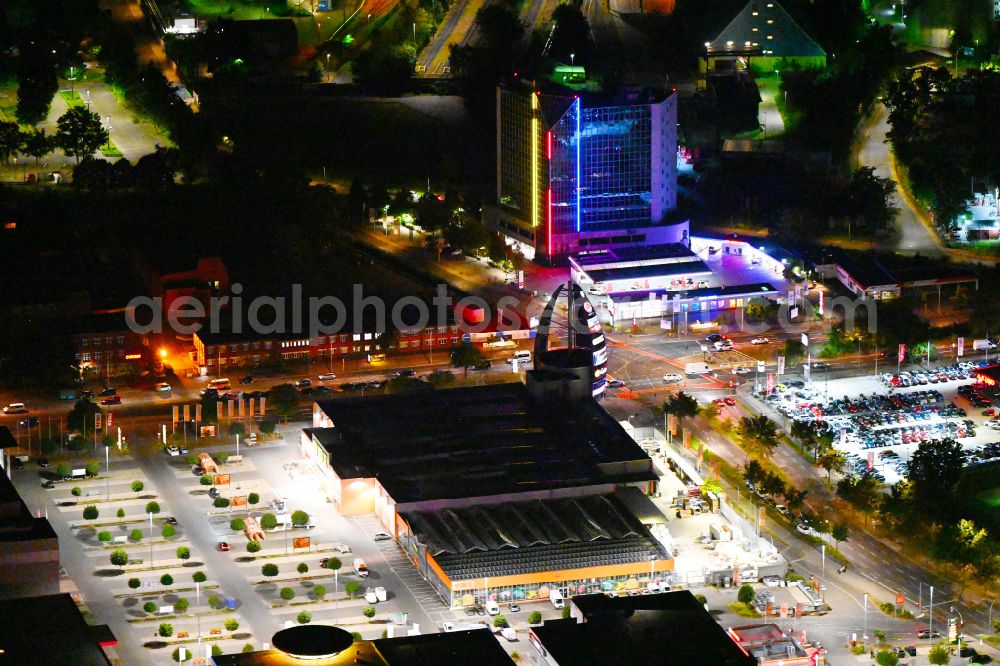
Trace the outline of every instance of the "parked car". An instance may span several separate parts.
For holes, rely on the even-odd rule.
[[[361,577],[369,577],[369,571],[363,559],[361,558],[355,558],[353,562],[353,569],[356,574]]]
[[[102,397],[106,397],[115,395],[117,393],[117,389],[113,387],[106,387],[98,394]]]
[[[387,599],[387,590],[383,587],[379,586],[374,589],[378,602],[385,602]]]
[[[170,516],[165,519],[165,523],[170,525],[174,525],[174,526],[178,525],[178,521],[176,517]]]
[[[214,486],[209,489],[208,494],[210,498],[215,499],[219,498],[221,496],[219,490]]]
[[[170,392],[172,389],[171,385],[167,383],[162,382],[156,384],[154,388],[156,392]]]
[[[492,362],[488,359],[484,359],[478,363],[473,366],[472,370],[486,370],[492,368]]]
[[[666,383],[674,383],[682,381],[683,377],[679,374],[675,373],[668,373],[663,375],[663,381]]]
[[[613,379],[607,382],[607,386],[610,388],[621,388],[625,386],[625,381],[618,379]]]
[[[255,379],[252,375],[249,375],[242,377],[239,381],[240,384],[246,385],[254,383]]]
[[[487,614],[491,616],[495,616],[499,615],[500,611],[500,607],[496,601],[492,599],[488,599],[486,602],[486,610]]]
[[[51,480],[46,480],[41,483],[41,487],[45,489],[54,489],[55,485],[53,481]]]
[[[507,608],[508,612],[515,613],[520,611],[521,610],[520,606],[516,603],[509,603]]]
[[[217,544],[217,550],[224,552],[226,552],[230,550],[230,546],[227,542],[223,541]]]
[[[112,395],[101,400],[101,404],[106,406],[111,405],[121,404],[122,401],[120,396],[116,395]]]
[[[386,541],[392,539],[391,535],[383,531],[377,531],[373,536],[373,541]]]
[[[26,407],[24,403],[14,402],[16,403],[10,403],[3,408],[3,414],[21,414],[28,413],[28,409]]]
[[[722,340],[723,336],[717,333],[713,333],[706,336],[705,341],[710,343],[714,343]]]
[[[332,373],[323,373],[318,375],[318,379],[322,381],[336,380],[336,374]]]
[[[366,602],[373,605],[377,603],[378,599],[376,594],[372,588],[367,588],[364,594],[364,598]]]
[[[752,345],[765,345],[769,343],[769,339],[766,337],[758,337],[752,339],[751,342]]]
[[[297,388],[304,388],[309,387],[313,384],[310,379],[302,379],[295,382],[294,385]]]
[[[178,456],[181,454],[180,453],[179,449],[175,446],[167,446],[166,450],[169,456]]]
[[[505,627],[500,630],[500,635],[509,642],[513,642],[517,640],[517,635],[515,629],[509,627]]]

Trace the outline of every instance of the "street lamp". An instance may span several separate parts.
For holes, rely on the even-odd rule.
[[[866,642],[868,640],[867,629],[868,597],[868,593],[864,593],[864,625],[863,638]]]

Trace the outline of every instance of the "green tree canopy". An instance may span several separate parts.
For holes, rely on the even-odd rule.
[[[71,108],[57,120],[58,130],[56,136],[57,143],[66,153],[76,158],[78,164],[83,157],[91,155],[102,145],[108,141],[108,132],[103,126],[98,115],[81,106],[76,106]]]

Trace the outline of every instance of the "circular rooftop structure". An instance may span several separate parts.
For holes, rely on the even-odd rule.
[[[279,631],[272,636],[272,644],[274,648],[292,657],[305,660],[316,660],[330,658],[349,648],[353,644],[354,639],[350,632],[337,627],[322,625],[304,625],[289,628]]]

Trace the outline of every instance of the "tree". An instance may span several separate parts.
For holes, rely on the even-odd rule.
[[[864,514],[867,522],[868,517],[878,509],[884,496],[880,482],[868,472],[858,477],[845,477],[837,483],[837,495]]]
[[[0,122],[0,158],[3,162],[8,165],[11,154],[16,154],[22,142],[22,138],[17,123],[13,122]]]
[[[215,595],[210,595],[208,598],[208,604],[210,608],[216,609],[220,607],[221,602],[219,597]]]
[[[739,602],[749,605],[754,599],[755,593],[753,587],[747,584],[743,584],[739,589],[737,594],[737,598]]]
[[[94,505],[89,505],[84,508],[83,513],[83,519],[92,521],[97,519],[99,514],[98,508]]]
[[[298,614],[297,618],[298,624],[308,624],[311,620],[312,616],[310,612],[306,611],[303,611]]]
[[[214,656],[219,656],[223,655],[223,651],[221,647],[217,645],[212,645],[211,648],[211,654],[214,658]]]
[[[87,399],[82,399],[77,401],[67,417],[67,422],[69,429],[78,432],[93,432],[94,416],[99,410],[98,406]],[[69,476],[68,472],[65,476]]]
[[[71,490],[71,495],[78,497],[82,495],[82,489],[79,487],[73,487]]]
[[[160,507],[157,502],[151,501],[146,504],[145,511],[147,514],[151,513],[155,515],[160,512]]]
[[[911,498],[917,508],[929,514],[945,513],[950,516],[954,509],[957,489],[964,465],[964,457],[962,446],[953,440],[948,440],[921,442],[909,461],[907,468],[907,475],[911,485]]]
[[[457,368],[463,368],[464,375],[467,379],[468,373],[468,369],[482,363],[485,359],[485,357],[480,349],[470,342],[464,342],[452,348],[451,353],[451,366]]]
[[[119,508],[116,513],[117,518],[124,518],[125,516],[125,512],[124,508]]]
[[[172,636],[173,632],[173,628],[171,624],[166,623],[162,623],[159,625],[158,634],[162,637],[168,637]]]
[[[535,625],[540,624],[542,620],[542,614],[538,611],[532,611],[528,616],[527,620],[530,625]]]
[[[227,508],[230,504],[230,499],[223,497],[217,497],[213,502],[213,506],[217,508]]]
[[[35,129],[22,135],[22,148],[25,154],[34,157],[36,166],[40,159],[52,152],[54,146],[54,142],[46,133],[45,129]]]
[[[783,354],[786,360],[786,364],[789,366],[793,365],[801,361],[805,354],[805,349],[800,340],[794,339],[787,339],[784,344]]]
[[[123,550],[112,550],[111,553],[111,563],[117,567],[122,567],[128,564],[128,554]]]
[[[190,558],[190,548],[185,546],[181,546],[176,549],[176,557],[179,559],[186,560]]]
[[[265,513],[261,518],[260,523],[261,527],[266,530],[274,529],[277,525],[277,519],[275,515],[271,513]]]
[[[300,393],[290,383],[276,385],[271,389],[268,398],[268,405],[272,411],[281,417],[286,420],[298,413],[301,399]]]
[[[302,562],[297,565],[297,572],[300,574],[304,574],[308,572],[309,568],[309,566],[304,562]]]
[[[875,654],[876,663],[880,666],[894,666],[898,663],[899,659],[894,651],[882,650]]]
[[[376,613],[374,606],[368,605],[364,607],[362,612],[365,617],[370,619],[373,618]]]
[[[292,513],[291,518],[293,525],[299,525],[299,526],[308,524],[309,520],[309,515],[305,511],[297,510]]]
[[[202,571],[197,571],[192,574],[192,578],[193,582],[198,583],[203,583],[207,581],[207,575]]]
[[[269,578],[273,577],[278,575],[279,571],[278,566],[272,563],[268,563],[263,565],[261,571],[262,575]]]
[[[239,628],[239,624],[237,620],[233,619],[227,619],[224,624],[224,626],[227,631],[234,632]]]
[[[928,660],[930,664],[938,666],[943,666],[950,663],[950,650],[945,644],[937,644],[931,648],[928,654]]]
[[[149,601],[151,602],[146,602],[143,606],[143,610],[147,613],[153,613],[157,611],[158,607],[156,603]]]
[[[100,464],[96,461],[90,460],[85,463],[85,472],[88,477],[96,477],[100,470]]]
[[[144,488],[143,482],[139,480],[132,481],[131,487],[132,491],[137,493],[142,491]]]
[[[172,537],[176,534],[176,529],[173,525],[165,524],[161,530],[161,534],[163,538],[168,539]]]
[[[200,477],[199,481],[200,485],[205,486],[209,486],[214,485],[214,481],[212,476],[208,474],[205,474]]]
[[[356,581],[351,580],[346,582],[345,587],[345,591],[352,599],[361,589],[361,585]]]
[[[340,559],[336,557],[329,557],[324,564],[324,568],[326,568],[335,571],[339,570],[342,566],[342,563]]]
[[[245,521],[241,518],[235,518],[230,521],[230,529],[234,532],[239,532],[243,530],[245,526]]]
[[[228,428],[228,432],[230,436],[234,436],[238,435],[242,437],[246,434],[246,428],[244,424],[240,422],[231,422]]]
[[[321,585],[315,585],[312,589],[312,593],[317,600],[322,600],[327,592],[325,586]]]
[[[141,541],[143,537],[141,529],[136,528],[131,531],[129,535],[129,539],[133,542],[137,542]]]
[[[254,648],[252,644],[248,643],[244,645],[242,649],[242,653],[249,653],[254,651]]]
[[[683,426],[683,419],[689,417],[695,416],[699,411],[699,406],[696,399],[682,391],[671,396],[664,402],[663,409],[667,414],[671,414],[677,418],[678,429],[678,433],[682,442]]]
[[[169,586],[173,584],[173,577],[169,574],[163,574],[160,579],[161,584],[165,586]]]
[[[755,416],[749,417],[742,417],[737,427],[737,433],[741,440],[745,451],[750,456],[768,458],[779,443],[778,425],[764,414]]]
[[[99,115],[90,111],[86,107],[77,106],[71,108],[57,120],[58,131],[55,138],[58,145],[69,155],[74,156],[78,164],[82,157],[91,155],[102,145],[108,141],[108,132],[102,125]]]
[[[280,598],[285,601],[289,601],[295,597],[295,591],[290,587],[284,587],[280,589],[279,594]]]
[[[841,473],[846,469],[847,463],[845,455],[837,449],[829,448],[820,455],[817,461],[818,465],[827,471],[828,475],[828,483],[832,482],[832,474],[834,471]]]
[[[256,541],[248,541],[246,548],[247,552],[252,554],[261,551],[261,544]]]
[[[260,499],[259,494],[254,492],[250,492],[247,498],[247,501],[250,506],[253,506],[259,503]]]
[[[830,533],[835,542],[835,547],[838,548],[840,543],[848,540],[849,536],[849,529],[847,523],[837,523],[833,525]]]
[[[98,533],[98,540],[101,542],[111,542],[111,536],[110,532],[106,531],[102,531]]]
[[[132,577],[128,581],[128,587],[131,589],[138,589],[141,585],[141,579]]]
[[[276,429],[276,424],[274,420],[270,419],[263,419],[258,426],[261,433],[267,435],[273,435]]]

